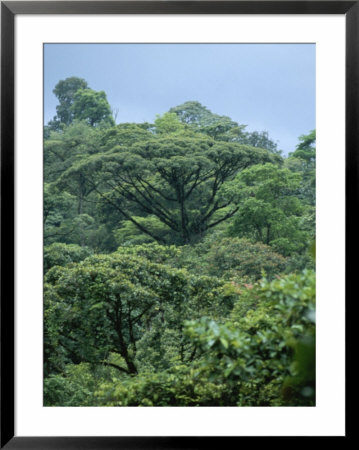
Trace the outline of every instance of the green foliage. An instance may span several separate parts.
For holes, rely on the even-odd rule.
[[[60,80],[54,88],[53,92],[59,100],[59,104],[56,108],[57,114],[51,122],[49,123],[50,129],[57,130],[61,129],[61,126],[65,125],[69,125],[74,119],[74,115],[71,107],[74,101],[74,97],[77,91],[81,89],[88,89],[88,85],[85,80],[77,77],[69,77],[64,80]]]
[[[94,373],[89,364],[83,363],[74,365],[72,364],[65,366],[63,374],[52,374],[44,379],[44,406],[93,406],[95,402],[95,398],[94,394],[98,385],[105,379]]]
[[[99,136],[97,131],[84,122],[75,121],[61,131],[51,132],[48,139],[44,140],[44,174],[46,182],[52,182],[57,180],[65,170],[70,168],[78,160],[85,155],[96,153],[99,145]]]
[[[179,365],[173,367],[172,371],[165,371],[158,373],[144,373],[133,379],[128,379],[121,383],[103,383],[95,394],[97,398],[98,403],[107,406],[212,406],[216,406],[220,405],[226,387],[209,381],[200,372],[185,365]]]
[[[168,112],[160,116],[159,114],[156,118],[154,125],[156,134],[180,133],[185,130],[185,126],[177,119],[177,114]]]
[[[296,150],[290,154],[290,156],[304,160],[308,165],[314,165],[316,157],[315,153],[316,147],[315,149],[316,137],[316,131],[312,130],[308,135],[303,135],[298,138],[300,142],[297,146]]]
[[[200,357],[189,365],[178,364],[158,373],[144,372],[135,379],[128,379],[120,383],[104,383],[96,394],[101,404],[117,406],[259,406],[314,405],[313,391],[308,384],[313,384],[313,369],[315,362],[313,347],[306,337],[312,335],[314,329],[313,318],[315,292],[314,273],[307,272],[300,275],[292,275],[270,282],[264,281],[247,290],[247,310],[244,314],[240,299],[232,314],[231,320],[223,324],[204,317],[195,321],[188,321],[186,325],[186,334],[199,353]],[[297,349],[293,356],[293,346]],[[248,299],[256,304],[250,305]]]
[[[105,92],[92,91],[85,80],[72,77],[57,83],[54,92],[58,98],[57,115],[44,129],[44,399],[46,406],[305,406],[315,405],[315,280],[312,244],[315,240],[315,131],[300,137],[298,146],[288,158],[282,157],[276,143],[265,132],[249,131],[229,117],[215,114],[198,102],[186,102],[157,117],[153,123],[124,123],[115,125]]]
[[[147,244],[138,245],[122,246],[117,249],[117,254],[126,255],[136,256],[140,257],[145,258],[150,261],[155,263],[164,264],[174,260],[179,256],[181,252],[179,248],[173,245],[169,246],[160,245],[156,243],[145,243]]]
[[[268,132],[264,131],[260,132],[254,131],[255,132],[247,133],[246,135],[246,139],[248,144],[254,147],[264,148],[273,153],[278,153],[279,155],[282,151],[278,150],[278,145],[274,141],[269,138]]]
[[[188,101],[181,105],[170,109],[170,114],[176,114],[181,122],[185,124],[189,129],[209,136],[217,140],[231,142],[236,142],[244,144],[249,144],[245,138],[244,125],[240,125],[233,121],[228,116],[220,116],[211,112],[210,110],[198,102],[192,101]]]
[[[50,184],[44,183],[43,204],[44,237],[45,246],[60,240],[66,240],[72,233],[74,229],[72,219],[75,206],[75,198],[69,193],[60,191]]]
[[[152,133],[149,131],[150,125],[144,124],[123,123],[117,125],[113,127],[102,130],[100,146],[103,151],[109,150],[113,148],[118,146],[122,146],[126,148],[130,146],[139,141],[146,140],[152,137]]]
[[[172,289],[177,282],[181,286],[182,273],[177,273],[143,259],[121,255],[91,257],[79,264],[72,267],[55,267],[48,272],[46,280],[50,283],[61,301],[54,304],[53,316],[47,317],[50,325],[54,316],[60,338],[59,342],[67,351],[69,357],[92,363],[106,362],[110,352],[119,353],[125,360],[125,367],[119,367],[123,372],[133,373],[137,372],[133,359],[137,340],[142,327],[151,323],[151,316],[160,310],[161,304],[166,301],[178,301]]]
[[[316,198],[315,191],[316,176],[315,172],[316,166],[316,149],[315,145],[316,141],[316,131],[314,130],[307,135],[303,135],[299,137],[300,144],[299,142],[295,151],[289,154],[289,158],[286,162],[288,167],[292,170],[301,173],[303,181],[299,194],[299,197],[303,199],[307,203],[314,207]]]
[[[259,284],[247,289],[247,309],[245,313],[240,299],[232,313],[231,321],[223,325],[204,319],[198,322],[188,322],[187,332],[193,341],[199,346],[203,353],[202,367],[208,374],[209,380],[227,384],[238,405],[258,406],[287,404],[287,400],[283,394],[283,383],[289,384],[294,382],[303,388],[303,381],[308,381],[302,376],[303,369],[299,367],[298,363],[294,364],[291,349],[292,345],[299,346],[305,336],[313,334],[314,326],[312,320],[315,296],[315,279],[313,273],[307,272],[300,275],[291,275],[269,282],[264,280]],[[313,368],[314,362],[313,351],[302,350],[305,355],[307,365]],[[313,399],[307,398],[306,405],[313,405]],[[292,391],[291,402],[298,400]],[[256,302],[249,305],[248,299]],[[297,354],[294,360],[298,360]],[[300,398],[302,404],[304,398]]]
[[[195,128],[203,130],[203,129],[207,130],[207,128],[216,124],[222,121],[227,120],[235,126],[236,124],[235,122],[231,121],[229,117],[225,116],[221,116],[214,114],[206,107],[195,101],[188,101],[181,105],[172,108],[168,111],[172,114],[176,114],[181,122]]]
[[[261,278],[263,271],[270,277],[281,272],[285,269],[286,259],[279,254],[274,252],[270,247],[261,243],[253,243],[247,239],[231,238],[226,238],[212,242],[206,254],[201,260],[205,263],[207,271],[209,275],[229,279],[256,281]]]
[[[214,279],[206,278],[196,278],[185,271],[173,268],[169,266],[152,262],[140,255],[144,253],[149,256],[157,249],[148,246],[131,250],[121,249],[116,253],[106,256],[92,256],[77,264],[73,264],[62,267],[56,266],[47,272],[46,279],[45,302],[47,313],[46,319],[48,328],[49,359],[59,358],[61,353],[66,355],[64,363],[69,360],[89,362],[94,364],[109,363],[108,358],[109,353],[117,353],[122,356],[125,365],[116,367],[121,371],[127,373],[138,373],[135,361],[138,342],[157,322],[162,326],[176,330],[177,338],[181,340],[182,320],[203,313],[215,315],[221,312],[229,311],[233,302],[232,293],[221,292],[223,283]],[[162,258],[173,257],[175,249],[162,248]]]
[[[272,164],[265,164],[252,167],[239,174],[236,179],[228,189],[237,191],[238,198],[242,200],[237,213],[229,229],[230,234],[236,236],[246,236],[271,246],[278,252],[286,256],[303,251],[309,246],[310,235],[302,224],[306,208],[295,194],[300,185],[301,179],[300,174],[291,172],[288,168],[280,168]]]
[[[292,376],[288,376],[284,381],[281,393],[283,399],[286,405],[297,406],[315,405],[315,390],[316,384],[315,380],[316,376],[315,357],[315,335],[313,330],[311,333],[297,340],[293,341],[292,347],[294,351],[294,356],[292,366]]]
[[[44,381],[44,406],[63,406],[67,407],[82,406],[100,406],[96,393],[101,385],[105,383],[119,382],[120,378],[116,369],[104,366],[94,366],[87,363],[80,363],[78,364],[68,364],[65,366],[62,374],[50,374]],[[121,377],[126,379],[126,375]]]
[[[62,131],[65,127],[71,125],[75,120],[84,121],[91,126],[111,126],[115,125],[110,106],[107,101],[106,95],[104,91],[97,92],[89,88],[87,82],[80,78],[74,77],[70,77],[64,80],[60,80],[55,87],[53,91],[59,101],[59,105],[56,106],[57,115],[50,121],[46,130],[46,136],[50,137],[50,131]]]
[[[206,107],[195,101],[188,101],[181,105],[171,108],[169,112],[172,114],[176,114],[180,121],[193,131],[208,135],[217,140],[228,142],[236,142],[254,147],[265,149],[273,153],[281,154],[276,143],[270,139],[267,132],[245,132],[246,125],[241,125],[235,122],[226,116],[221,116],[213,113]]]
[[[50,269],[55,266],[64,266],[70,263],[75,262],[79,262],[83,260],[92,254],[91,249],[74,244],[67,244],[56,242],[44,248],[44,271],[45,273]]]
[[[129,149],[116,147],[112,150],[83,160],[77,169],[86,174],[89,182],[99,194],[102,201],[109,204],[126,219],[131,221],[142,232],[161,243],[167,242],[162,235],[156,234],[143,224],[136,220],[132,211],[137,210],[144,214],[154,216],[163,224],[171,229],[173,237],[169,243],[190,243],[200,239],[206,231],[233,216],[238,209],[232,202],[232,195],[223,198],[220,193],[220,189],[224,183],[232,178],[240,171],[252,165],[272,160],[273,156],[264,150],[243,146],[236,143],[219,143],[205,137],[189,134],[170,133],[164,137],[160,134],[150,140],[133,144]]]
[[[91,89],[78,89],[75,94],[73,103],[70,108],[75,118],[79,120],[84,120],[91,126],[95,126],[104,125],[111,126],[115,125],[114,119],[113,119],[110,105],[108,103],[106,95],[104,91],[99,91],[97,92]]]
[[[121,227],[113,231],[114,236],[117,244],[122,245],[135,245],[145,243],[156,242],[154,236],[161,236],[161,240],[171,240],[171,230],[167,225],[163,223],[155,216],[151,215],[146,217],[132,216],[132,218],[135,222],[128,220],[122,221]],[[142,231],[138,226],[139,224],[146,232]]]

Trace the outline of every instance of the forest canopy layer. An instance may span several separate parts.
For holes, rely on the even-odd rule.
[[[44,128],[44,405],[50,406],[315,406],[315,131],[305,130],[293,152],[285,157],[266,131],[247,132],[245,125],[211,111],[197,101],[188,101],[157,117],[153,123],[116,123],[105,93],[92,90],[84,79],[73,77],[60,81],[53,90],[58,99],[57,114]]]

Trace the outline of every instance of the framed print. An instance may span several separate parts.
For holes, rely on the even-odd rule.
[[[1,448],[199,448],[228,438],[347,436],[345,408],[345,296],[355,279],[349,259],[357,242],[357,220],[353,213],[358,200],[358,1],[267,1],[1,2]]]

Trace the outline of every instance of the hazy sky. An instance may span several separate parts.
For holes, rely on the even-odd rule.
[[[277,142],[285,154],[295,149],[298,136],[315,128],[315,44],[46,44],[44,51],[44,86],[45,124],[56,114],[57,99],[52,92],[58,81],[73,76],[84,78],[92,89],[105,91],[111,107],[118,109],[117,122],[153,122],[157,114],[162,114],[171,108],[190,100],[197,100],[215,113],[228,116],[241,124],[246,124],[248,131],[268,131],[271,138]]]

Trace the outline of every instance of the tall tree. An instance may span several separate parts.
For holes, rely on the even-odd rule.
[[[290,153],[286,163],[289,168],[294,171],[301,172],[303,180],[300,188],[299,197],[303,199],[307,203],[314,207],[315,206],[316,194],[315,190],[316,180],[316,130],[313,130],[306,135],[301,135],[299,138],[299,142],[294,152]]]
[[[287,256],[295,252],[303,251],[308,247],[310,236],[302,223],[306,208],[296,195],[301,182],[301,175],[290,171],[286,168],[280,168],[272,164],[265,164],[249,168],[238,175],[231,188],[238,190],[238,197],[240,201],[238,212],[233,219],[230,229],[231,234],[237,236],[246,236],[272,246],[283,255]]]
[[[290,153],[290,156],[300,158],[305,161],[308,165],[312,165],[315,163],[316,155],[315,153],[316,149],[316,130],[312,130],[309,134],[305,135],[301,135],[299,138],[299,143],[296,148],[296,150],[292,153]]]
[[[268,150],[273,153],[281,154],[276,143],[271,139],[266,131],[260,132],[245,132],[246,125],[240,124],[232,120],[230,117],[213,113],[207,107],[196,101],[189,101],[172,108],[168,112],[175,113],[181,122],[185,124],[193,130],[210,136],[217,140],[229,142],[236,142]]]
[[[53,92],[59,100],[59,104],[56,108],[57,114],[49,124],[50,129],[56,130],[60,128],[60,124],[69,125],[73,121],[74,117],[73,110],[72,112],[71,107],[74,101],[74,97],[76,93],[79,89],[88,89],[88,84],[84,79],[76,77],[69,77],[64,80],[60,80],[54,88]]]
[[[45,354],[48,365],[61,360],[61,354],[65,360],[76,363],[83,362],[108,365],[128,374],[136,374],[138,370],[135,360],[138,342],[145,331],[150,329],[156,316],[163,316],[165,308],[181,310],[189,303],[194,284],[193,277],[185,271],[154,263],[142,257],[120,253],[115,253],[110,255],[98,255],[87,258],[80,264],[73,263],[64,267],[55,266],[46,273],[45,304],[47,315],[45,335]],[[112,364],[110,356],[112,352],[124,358],[121,364]],[[182,321],[174,320],[177,327]]]
[[[112,114],[111,108],[108,102],[104,91],[97,92],[91,89],[79,89],[75,94],[73,103],[70,109],[75,119],[87,121],[86,122],[91,126],[95,127],[100,125],[100,124],[108,126],[114,126],[115,124]]]
[[[171,113],[175,113],[181,122],[185,124],[192,130],[208,135],[217,140],[232,142],[237,142],[245,144],[245,135],[244,130],[247,125],[240,125],[227,116],[222,116],[211,112],[208,108],[196,101],[188,101],[183,104],[172,108],[168,111]]]
[[[80,158],[86,155],[96,153],[101,143],[101,133],[98,133],[97,130],[83,122],[76,121],[68,126],[64,127],[61,132],[51,132],[48,138],[44,142],[44,175],[47,182],[52,182],[59,178],[64,171],[69,168]]]
[[[253,146],[256,147],[267,149],[269,151],[273,153],[281,153],[281,152],[278,148],[278,144],[272,140],[269,136],[268,132],[264,131],[260,132],[254,131],[255,132],[250,132],[246,133],[246,140],[248,144]]]
[[[225,182],[232,179],[239,171],[256,164],[275,160],[275,156],[264,150],[241,145],[234,143],[217,142],[207,137],[192,133],[159,135],[145,141],[137,143],[128,148],[117,147],[113,150],[86,159],[77,165],[77,171],[82,173],[88,184],[92,184],[104,202],[108,203],[141,230],[159,242],[163,242],[162,236],[154,235],[145,225],[136,220],[135,215],[152,215],[172,230],[175,242],[184,243],[192,243],[199,239],[208,230],[231,217],[237,212],[239,207],[233,203],[234,197],[229,193],[222,195],[221,189]],[[64,174],[63,178],[72,175],[71,171]]]

